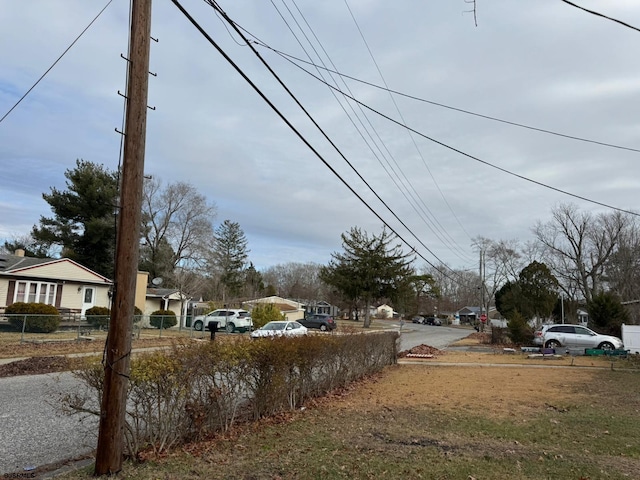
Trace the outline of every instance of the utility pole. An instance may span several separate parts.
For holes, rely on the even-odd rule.
[[[95,475],[117,474],[122,468],[126,404],[131,348],[131,336],[139,252],[139,236],[141,216],[146,131],[151,15],[151,0],[132,0],[131,13],[129,65],[124,151],[121,178],[115,264],[114,293],[109,329],[104,356],[104,380],[95,468]]]

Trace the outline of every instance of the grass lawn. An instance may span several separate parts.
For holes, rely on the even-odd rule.
[[[578,479],[640,479],[640,372],[589,368],[532,368],[457,366],[437,366],[425,364],[403,364],[390,367],[378,377],[307,405],[305,409],[237,429],[233,434],[186,446],[159,458],[149,458],[141,464],[127,463],[116,478],[127,479],[330,479]],[[91,477],[92,467],[59,478],[72,479]]]

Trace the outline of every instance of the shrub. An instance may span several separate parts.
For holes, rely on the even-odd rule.
[[[524,318],[519,312],[515,311],[509,320],[507,326],[509,331],[509,335],[514,344],[522,344],[531,343],[533,339],[533,331]]]
[[[165,329],[170,328],[176,325],[177,321],[175,312],[168,310],[157,310],[152,312],[150,316],[150,325],[157,328],[161,328]]]
[[[108,327],[110,318],[110,310],[106,307],[95,306],[88,309],[85,313],[86,319],[89,324],[96,328],[101,328]]]
[[[251,316],[254,328],[259,328],[271,321],[285,320],[285,316],[274,303],[259,303],[251,310]]]
[[[61,319],[58,311],[54,306],[41,303],[29,303],[17,302],[5,308],[5,314],[10,315],[9,322],[12,326],[18,330],[22,330],[23,326],[23,322],[26,318],[26,323],[24,327],[25,332],[36,333],[50,333],[56,331],[60,324]]]
[[[174,344],[174,349],[151,352],[134,357],[131,361],[130,379],[128,383],[125,437],[125,453],[135,458],[140,451],[148,448],[158,454],[173,446],[230,429],[236,421],[252,417],[257,419],[299,407],[310,398],[322,395],[335,388],[340,388],[381,370],[396,361],[399,333],[393,332],[331,336],[311,335],[299,338],[278,338],[253,341],[241,337],[225,342],[217,342]],[[94,398],[100,398],[103,390],[103,366],[98,362],[88,363],[74,374],[90,388],[66,396],[63,403],[70,413],[101,415]]]

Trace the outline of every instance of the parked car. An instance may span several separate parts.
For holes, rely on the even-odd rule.
[[[621,349],[625,346],[620,338],[612,336],[599,334],[584,326],[569,324],[552,324],[543,326],[541,330],[534,335],[534,340],[541,338],[541,344],[547,348],[554,348],[565,347],[571,349],[597,349],[608,350]]]
[[[260,338],[280,336],[294,337],[306,335],[308,333],[308,329],[300,323],[296,321],[270,321],[262,327],[255,330],[251,333],[251,338]]]
[[[334,330],[337,326],[336,322],[332,316],[327,314],[309,314],[303,319],[298,322],[307,328],[316,328],[322,331],[327,331]]]
[[[426,324],[428,325],[441,326],[442,324],[441,320],[435,317],[427,317],[425,321]]]
[[[425,320],[426,319],[422,316],[414,316],[412,319],[412,323],[423,324],[424,324]]]
[[[225,329],[229,334],[235,331],[244,332],[249,331],[253,328],[253,323],[249,312],[242,309],[218,309],[204,315],[195,317],[193,323],[194,330],[201,331],[206,328],[209,329],[209,323],[214,321],[218,323],[217,329]]]

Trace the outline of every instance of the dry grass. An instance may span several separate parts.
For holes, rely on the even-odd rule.
[[[160,478],[170,480],[191,478],[259,480],[288,479],[496,479],[537,480],[542,478],[583,480],[640,478],[640,427],[636,420],[640,407],[640,384],[637,373],[594,369],[560,369],[452,366],[433,366],[426,364],[392,366],[379,376],[307,405],[307,409],[240,428],[230,435],[191,445],[159,459],[153,458],[142,464],[127,463],[117,478],[149,480]],[[88,469],[61,478],[89,478],[92,471]]]

